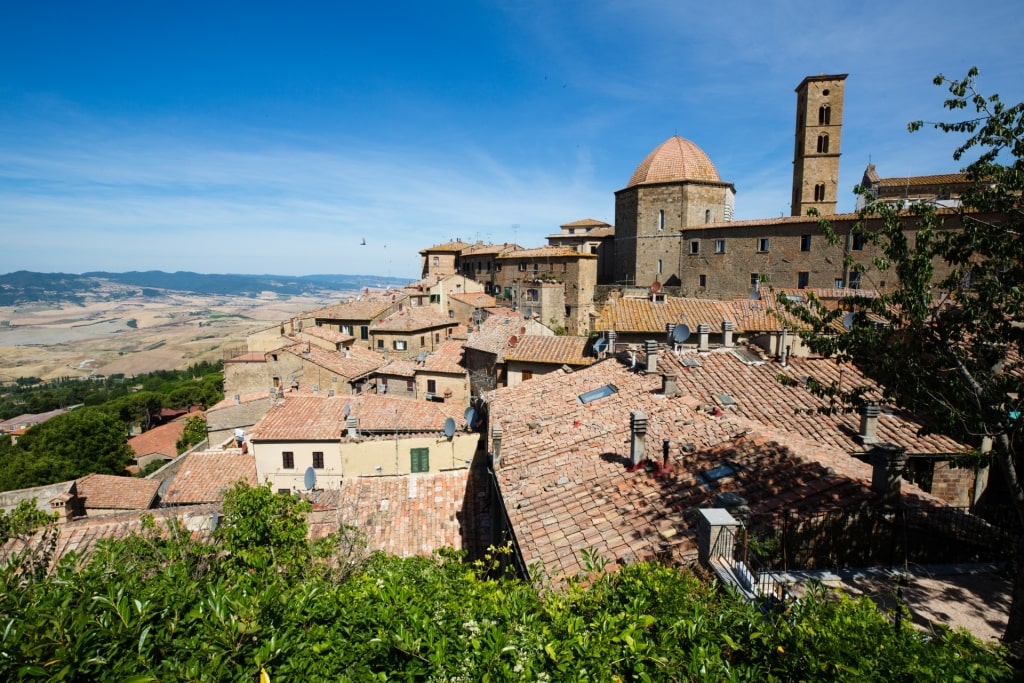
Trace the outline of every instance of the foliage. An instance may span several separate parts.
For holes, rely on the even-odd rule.
[[[876,296],[848,296],[835,311],[812,299],[804,308],[779,301],[808,325],[802,335],[812,350],[857,362],[866,375],[883,387],[885,398],[924,417],[927,431],[944,433],[988,451],[1024,519],[1024,494],[1019,479],[1023,422],[1019,418],[1024,400],[1024,368],[1021,355],[1024,327],[1024,103],[1008,107],[995,95],[985,97],[976,90],[977,69],[971,69],[963,80],[948,80],[940,74],[934,83],[946,86],[951,96],[944,103],[951,112],[973,108],[978,116],[964,120],[931,124],[943,132],[968,134],[953,155],[956,161],[974,153],[978,154],[965,170],[972,187],[961,196],[962,204],[955,212],[939,210],[934,203],[894,204],[870,201],[860,215],[863,221],[855,228],[876,253],[868,263],[848,258],[849,267],[864,274],[864,281],[896,275],[899,281]],[[1020,576],[1006,636],[1011,642],[1024,639],[1024,584]],[[864,387],[842,392],[836,387],[822,387],[822,392],[846,404],[863,402]],[[849,332],[834,334],[840,318],[853,311]],[[826,220],[821,225],[832,239],[837,237]],[[910,131],[921,130],[923,122],[913,122]]]
[[[311,509],[310,504],[289,494],[280,494],[272,491],[268,483],[254,488],[240,481],[224,495],[223,516],[216,531],[216,537],[229,551],[228,563],[242,570],[257,569],[264,570],[271,567],[287,570],[307,566],[311,558],[311,550],[307,542],[306,516]]]
[[[176,443],[177,454],[180,454],[201,443],[207,438],[207,423],[205,418],[201,415],[195,415],[186,419],[183,431]]]

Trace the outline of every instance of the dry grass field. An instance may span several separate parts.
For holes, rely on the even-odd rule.
[[[107,375],[121,373],[129,376],[154,370],[182,368],[200,360],[220,360],[227,354],[244,346],[247,334],[346,298],[346,293],[339,292],[329,297],[281,297],[271,292],[259,297],[204,296],[172,293],[156,298],[135,297],[126,299],[86,301],[84,305],[66,304],[57,305],[41,304],[0,308],[0,381],[10,381],[19,377],[50,379],[62,376]]]

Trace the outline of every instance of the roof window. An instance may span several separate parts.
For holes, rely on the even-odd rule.
[[[579,395],[578,398],[583,405],[594,401],[617,393],[617,389],[612,383],[598,388]]]

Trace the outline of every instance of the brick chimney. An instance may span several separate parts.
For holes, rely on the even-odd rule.
[[[652,374],[657,372],[658,356],[658,343],[654,340],[647,340],[644,342],[646,357],[646,372]]]
[[[358,418],[350,414],[346,419],[347,436],[351,438],[359,438],[358,423]]]
[[[733,346],[734,323],[730,320],[723,320],[722,326],[723,340],[723,345],[728,348]]]
[[[501,448],[503,433],[502,427],[498,424],[494,424],[491,431],[492,441],[491,454],[492,464],[494,468],[500,468],[500,462]]]
[[[640,411],[635,411],[630,413],[630,432],[631,458],[632,466],[636,467],[646,458],[645,447],[648,420],[647,413]]]
[[[667,398],[673,398],[679,395],[677,381],[678,379],[676,375],[672,374],[664,374],[662,377],[662,391]]]
[[[698,351],[709,351],[709,343],[710,325],[706,323],[700,323],[698,327],[699,340]]]
[[[860,427],[857,437],[861,444],[868,445],[878,442],[877,431],[878,418],[880,414],[880,404],[877,402],[866,402],[860,408]]]

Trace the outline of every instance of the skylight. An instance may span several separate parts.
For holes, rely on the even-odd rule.
[[[611,395],[617,392],[617,388],[613,385],[609,384],[579,395],[578,398],[583,405],[591,402]]]
[[[735,474],[735,470],[727,464],[723,464],[701,473],[700,476],[703,480],[709,484],[721,479]]]

